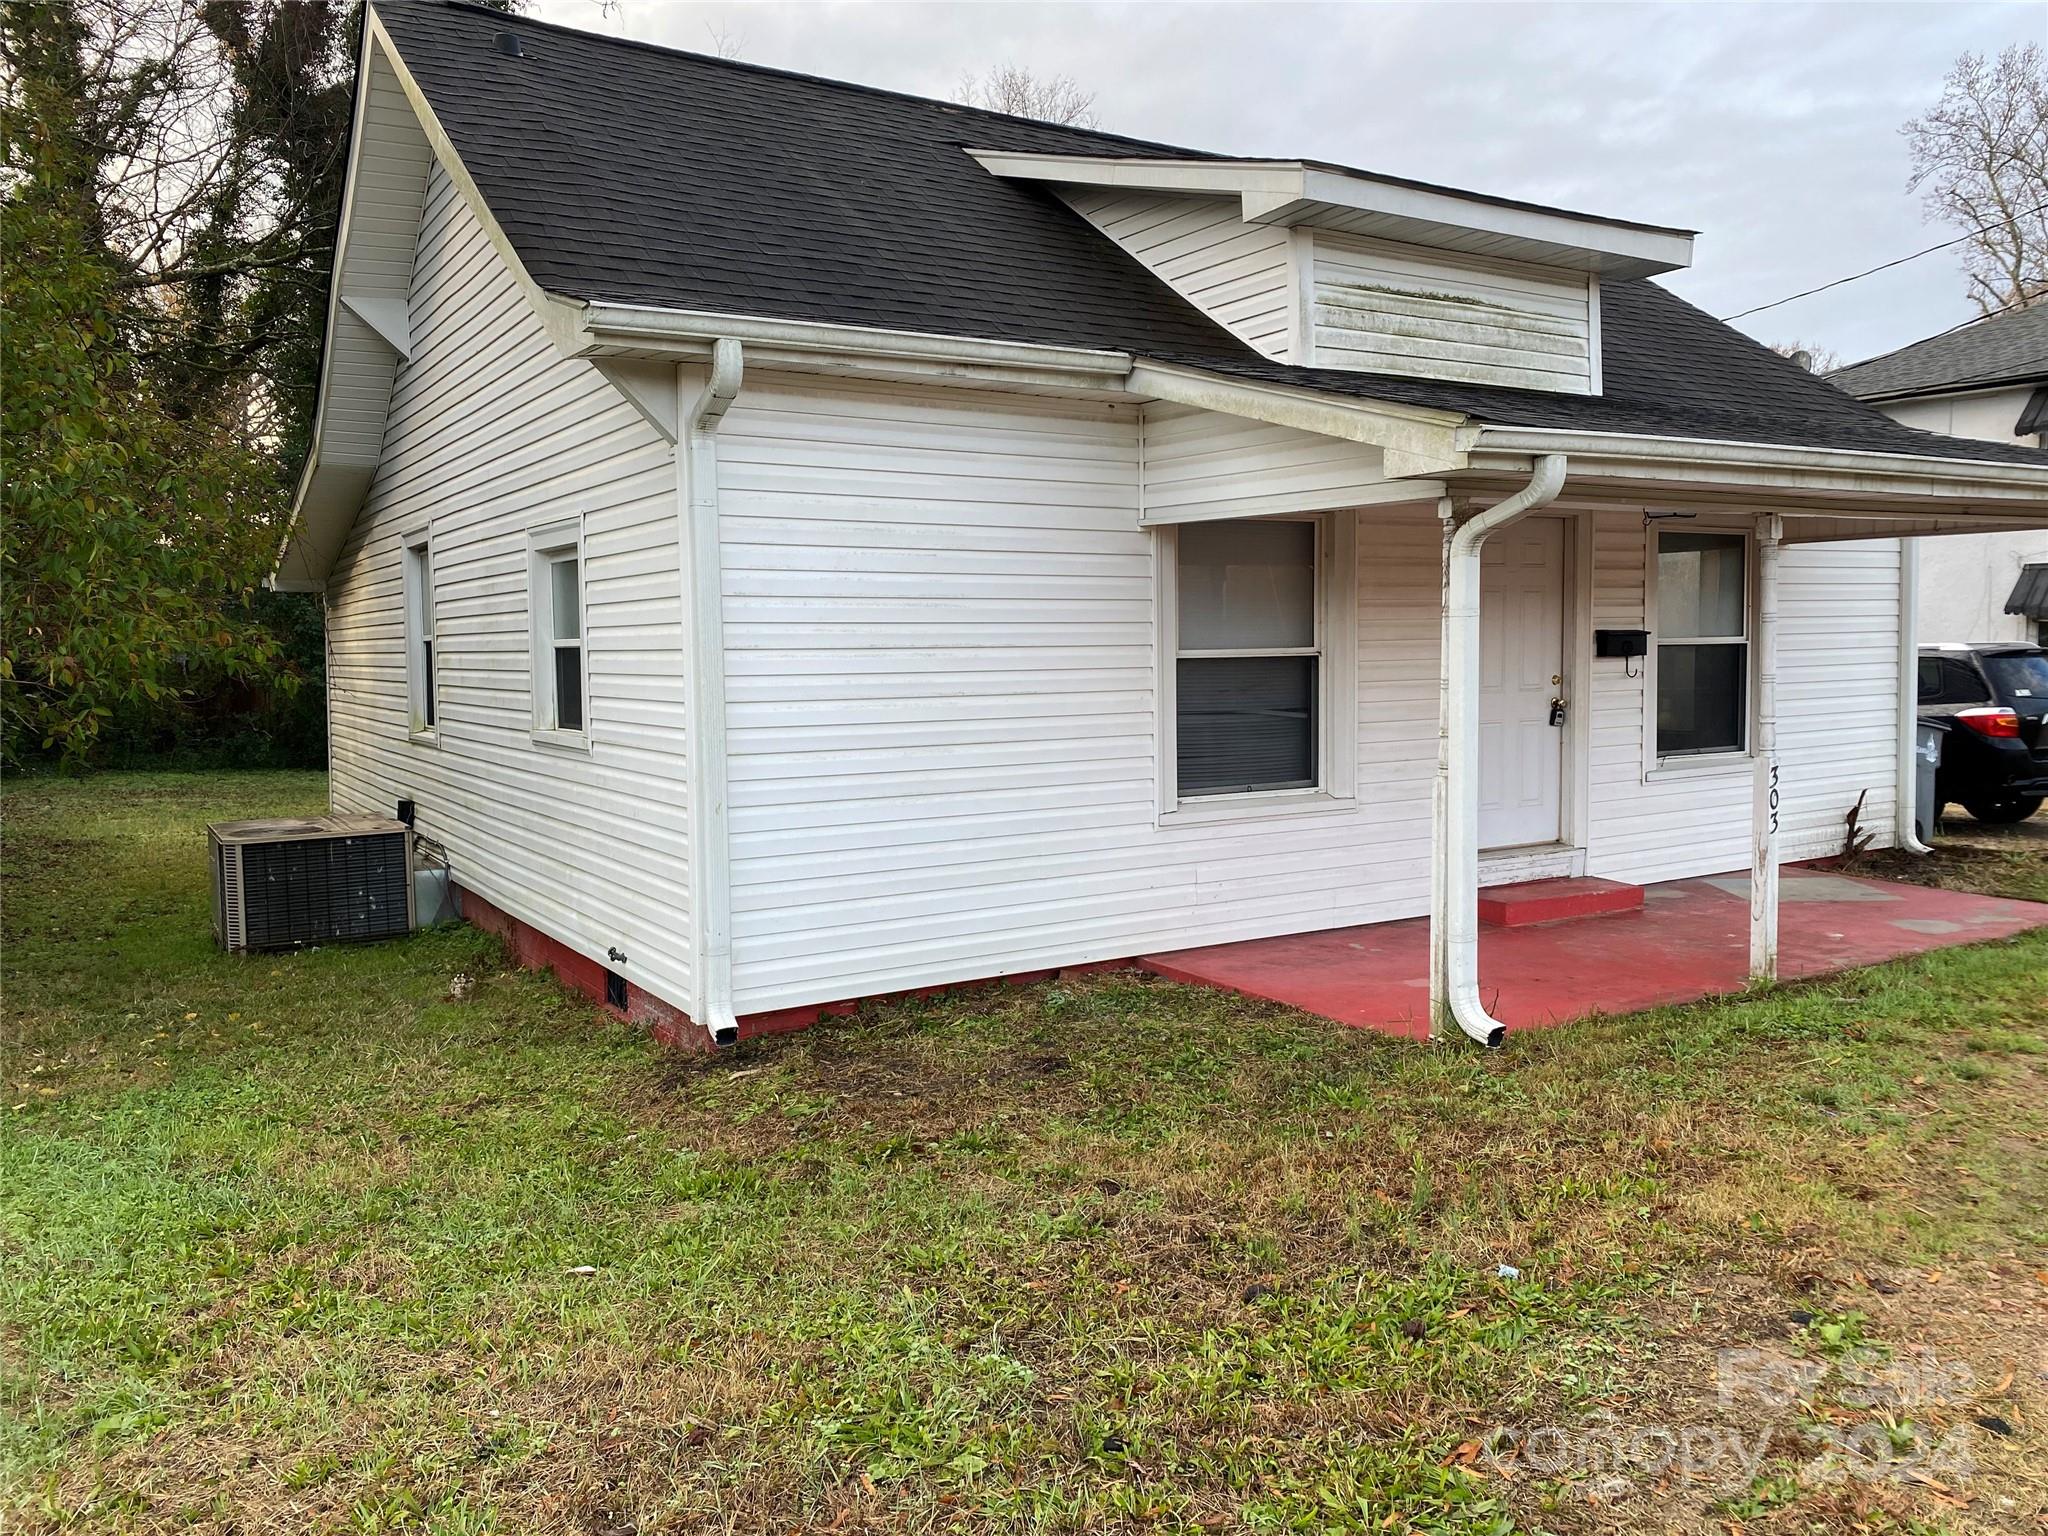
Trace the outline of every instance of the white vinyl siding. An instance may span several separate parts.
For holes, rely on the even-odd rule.
[[[1582,273],[1464,255],[1318,230],[1312,235],[1312,365],[1580,394],[1596,392],[1597,287]]]
[[[1325,647],[1329,666],[1352,668],[1355,709],[1356,798],[1295,813],[1243,801],[1191,806],[1181,821],[1158,803],[1164,698],[1155,552],[1171,536],[1136,524],[1138,433],[1133,408],[966,390],[899,388],[753,374],[721,431],[737,1008],[742,1014],[1161,950],[1419,915],[1427,910],[1437,726],[1442,535],[1433,504],[1368,509],[1355,517],[1355,635]],[[1892,790],[1895,546],[1787,550],[1781,667],[1788,859],[1833,851],[1858,788],[1871,788],[1863,821],[1887,841]],[[1591,872],[1645,880],[1741,869],[1748,857],[1750,777],[1741,768],[1704,779],[1645,779],[1643,682],[1616,661],[1594,663]],[[1646,551],[1640,512],[1596,518],[1595,623],[1643,626]]]
[[[1167,949],[1414,916],[1427,910],[1437,733],[1441,534],[1433,503],[1377,508],[1355,515],[1355,551],[1338,560],[1358,597],[1331,607],[1322,659],[1356,702],[1352,720],[1328,722],[1359,763],[1356,801],[1179,819],[1160,800],[1163,709],[1159,552],[1170,536],[1138,521],[1147,434],[1170,423],[1193,457],[1238,439],[1249,456],[1312,447],[1227,418],[964,388],[893,386],[751,370],[719,443],[737,1006],[743,1014]],[[378,813],[415,798],[422,831],[448,843],[459,883],[602,964],[613,947],[632,981],[690,1008],[686,754],[677,497],[673,453],[589,365],[560,358],[445,176],[432,177],[412,297],[415,355],[400,371],[379,476],[328,588],[335,808]],[[1787,858],[1834,851],[1848,804],[1867,786],[1864,823],[1885,835],[1891,813],[1897,547],[1888,544],[1788,549],[1782,609]],[[1749,776],[1645,777],[1645,684],[1594,663],[1590,872],[1647,880],[1741,868],[1747,856]],[[534,740],[534,625],[528,592],[537,531],[578,521],[588,751],[562,752]],[[402,547],[418,529],[432,529],[439,745],[409,741]],[[1632,511],[1592,519],[1595,624],[1644,624],[1646,534]],[[1221,452],[1200,475],[1222,511],[1261,495],[1244,459]],[[1309,495],[1370,484],[1369,467],[1350,462]]]
[[[1896,780],[1898,546],[1895,540],[1786,547],[1781,555],[1778,660],[1778,734],[1783,792],[1780,855],[1789,862],[1840,852],[1846,814],[1863,790],[1869,790],[1859,821],[1885,847],[1892,841]],[[1621,880],[1652,881],[1744,869],[1749,859],[1754,760],[1740,753],[1655,770],[1650,667],[1615,660],[1595,661],[1590,747],[1591,815],[1587,873]],[[1646,626],[1647,531],[1639,515],[1616,512],[1594,518],[1594,627],[1637,628]]]
[[[1289,354],[1294,289],[1288,230],[1243,222],[1238,199],[1073,188],[1064,195],[1072,206],[1112,240],[1230,332],[1264,355],[1285,361]]]
[[[954,390],[909,390],[753,376],[721,431],[733,854],[735,986],[741,1013],[1165,948],[1410,915],[1427,899],[1440,535],[1432,506],[1372,515],[1372,556],[1356,555],[1364,625],[1386,647],[1357,649],[1358,737],[1389,753],[1357,807],[1163,826],[1159,813],[1155,534],[1136,525],[1137,435],[1133,409]]]
[[[399,369],[377,479],[328,585],[332,797],[337,811],[389,813],[400,797],[417,801],[420,831],[446,843],[457,883],[671,1003],[690,1006],[681,579],[673,453],[588,363],[562,359],[448,177],[436,166],[430,180],[412,283],[413,357]],[[588,753],[554,752],[534,740],[528,574],[530,529],[569,516],[583,524]],[[401,564],[402,537],[431,526],[437,631],[438,747],[409,742]]]
[[[1351,441],[1195,408],[1154,402],[1142,407],[1142,502],[1146,519],[1163,522],[1237,518],[1355,506],[1386,489],[1380,450]]]

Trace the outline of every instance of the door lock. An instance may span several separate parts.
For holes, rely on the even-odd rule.
[[[1553,727],[1561,727],[1565,724],[1567,709],[1565,701],[1561,698],[1553,698],[1550,704],[1549,715],[1549,725]]]

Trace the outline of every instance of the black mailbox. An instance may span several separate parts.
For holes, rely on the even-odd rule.
[[[1595,634],[1595,656],[1603,658],[1635,658],[1644,656],[1648,650],[1649,631],[1641,629],[1596,629]]]

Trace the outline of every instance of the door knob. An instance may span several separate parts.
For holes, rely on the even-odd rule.
[[[1560,727],[1565,724],[1567,707],[1565,701],[1561,698],[1553,698],[1550,704],[1549,717],[1549,724],[1553,727]]]

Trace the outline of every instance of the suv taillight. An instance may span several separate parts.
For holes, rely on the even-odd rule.
[[[2000,707],[1984,707],[1959,711],[1953,718],[1978,734],[1988,738],[2017,739],[2020,733],[2018,716],[2014,710]]]

